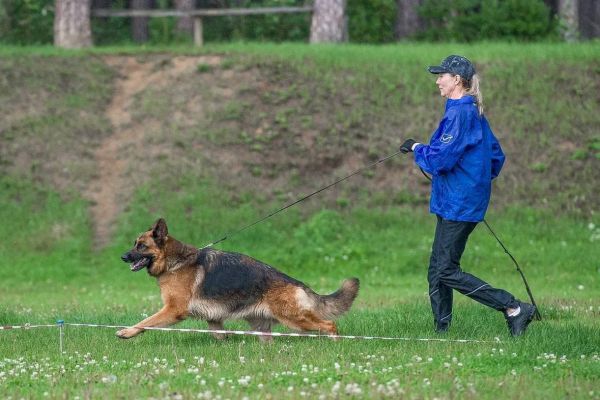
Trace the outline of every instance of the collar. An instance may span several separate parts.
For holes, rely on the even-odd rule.
[[[446,111],[450,108],[461,104],[475,104],[476,102],[475,98],[473,96],[469,95],[465,95],[459,99],[448,99],[446,103],[445,109]]]

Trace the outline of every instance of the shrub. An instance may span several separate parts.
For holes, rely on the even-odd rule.
[[[540,0],[425,0],[419,11],[426,27],[419,37],[428,40],[439,40],[472,41],[490,39],[505,39],[529,41],[558,37],[558,23],[551,15],[550,9]]]
[[[0,42],[23,45],[28,44],[48,44],[53,42],[54,0],[2,0],[0,3]]]
[[[346,12],[348,17],[348,22],[349,38],[351,42],[368,43],[382,43],[394,41],[394,26],[396,15],[396,0],[348,0]]]

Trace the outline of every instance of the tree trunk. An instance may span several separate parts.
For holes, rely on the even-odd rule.
[[[579,5],[579,24],[581,37],[587,39],[592,39],[600,37],[600,1],[596,0],[580,0]]]
[[[397,0],[397,10],[394,31],[394,36],[396,40],[398,40],[411,37],[418,33],[422,26],[422,21],[417,11],[423,0]]]
[[[179,17],[177,21],[176,30],[177,32],[191,35],[193,32],[193,21],[192,17]],[[193,0],[175,0],[175,5],[177,10],[182,11],[189,11],[194,9],[194,5],[195,1]]]
[[[82,48],[92,46],[92,39],[90,21],[90,0],[56,0],[55,5],[54,32],[54,43],[56,47],[71,48]]]
[[[149,17],[132,17],[132,38],[134,42],[139,43],[143,43],[149,40]],[[152,0],[131,0],[130,7],[133,10],[138,10],[151,9],[152,5]]]
[[[315,0],[312,19],[310,41],[311,43],[334,42],[341,42],[346,41],[348,37],[347,28],[347,21],[345,13],[346,4],[346,0]]]
[[[579,35],[578,0],[559,0],[559,14],[561,21],[565,26],[565,30],[563,33],[563,37],[565,41],[569,42],[578,41]]]

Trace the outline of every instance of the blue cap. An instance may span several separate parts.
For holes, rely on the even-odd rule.
[[[471,80],[475,73],[475,69],[473,65],[467,58],[457,55],[451,55],[443,59],[440,66],[429,66],[428,69],[429,72],[434,74],[449,73],[456,75],[458,75],[467,80]]]

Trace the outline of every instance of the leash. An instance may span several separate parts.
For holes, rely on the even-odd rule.
[[[350,174],[291,203],[274,211],[267,215],[232,232],[226,234],[219,239],[200,248],[200,250],[213,246],[228,239],[228,238],[238,234],[247,229],[262,222],[287,209],[299,203],[352,177],[385,161],[394,157],[403,152],[401,149],[397,151],[355,171]],[[517,270],[521,276],[532,304],[536,307],[535,318],[540,322],[542,318],[527,281],[524,274],[515,258],[511,254],[503,243],[491,228],[485,219],[483,221],[487,228],[516,266]],[[423,175],[432,183],[432,177],[431,179],[420,166],[419,168]]]
[[[521,276],[530,299],[532,304],[536,307],[535,316],[535,320],[541,321],[542,319],[539,309],[534,299],[531,291],[527,281],[524,274],[515,258],[511,254],[503,243],[499,238],[485,219],[482,219],[485,225],[493,236],[513,262],[515,265],[517,270]],[[432,183],[432,178],[428,175],[425,172],[420,166],[419,168],[422,174]]]
[[[241,228],[225,235],[221,238],[200,248],[200,250],[213,246],[255,225],[260,223],[269,218],[301,202],[349,178],[375,166],[401,153],[401,150],[398,151],[357,170],[346,176],[324,187],[289,204],[275,211],[256,221],[244,226]]]

